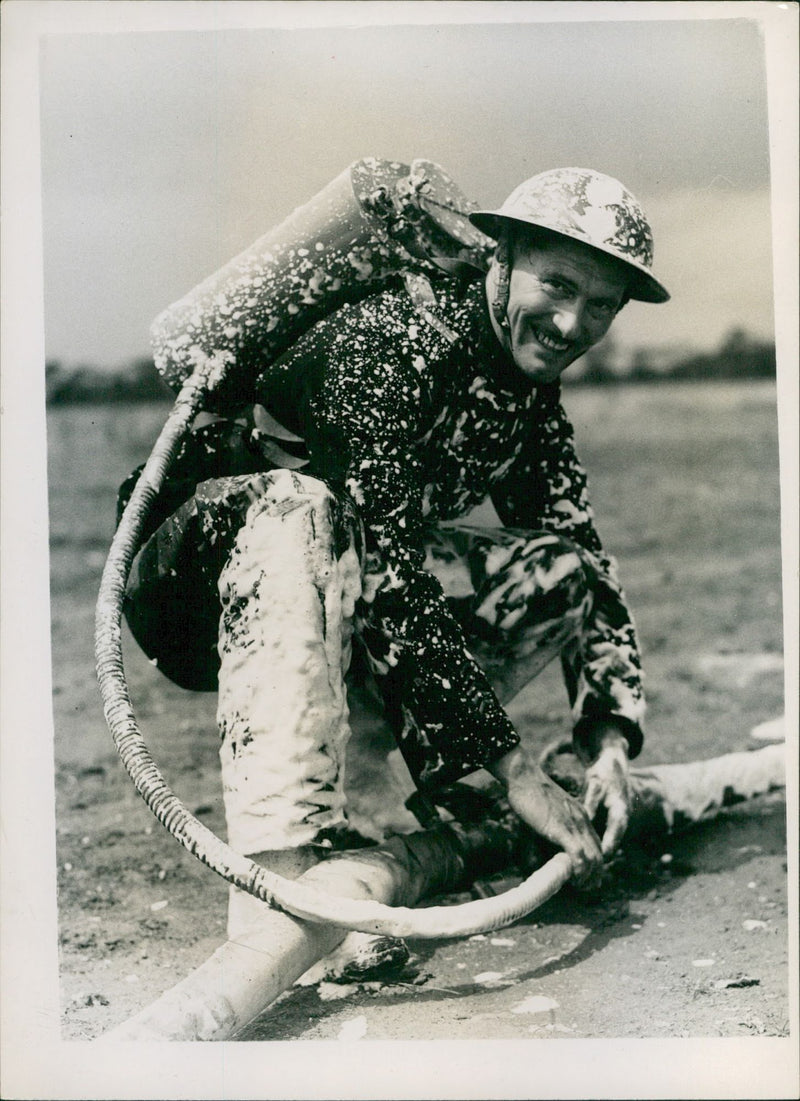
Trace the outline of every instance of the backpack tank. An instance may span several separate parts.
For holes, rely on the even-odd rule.
[[[451,274],[464,264],[486,270],[495,243],[469,222],[468,214],[475,209],[441,168],[426,160],[414,160],[411,165],[371,158],[354,162],[317,195],[164,312],[153,323],[151,334],[156,369],[174,391],[200,368],[206,380],[206,408],[218,409],[248,403],[255,378],[312,326],[344,304],[356,302],[383,288],[392,279],[411,276],[431,280]]]

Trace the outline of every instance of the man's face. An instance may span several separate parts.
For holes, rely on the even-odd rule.
[[[555,237],[533,241],[525,236],[514,241],[507,313],[508,327],[503,334],[503,341],[518,367],[532,383],[554,382],[568,366],[585,353],[605,335],[623,302],[628,280],[623,267],[611,257],[571,239]]]

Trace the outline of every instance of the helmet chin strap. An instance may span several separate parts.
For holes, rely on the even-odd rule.
[[[509,325],[507,313],[510,289],[511,259],[511,243],[509,231],[504,227],[498,239],[492,263],[488,274],[490,307],[494,318],[497,323],[504,331],[508,331]]]

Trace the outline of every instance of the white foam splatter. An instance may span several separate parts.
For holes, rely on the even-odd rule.
[[[329,982],[321,982],[318,987],[318,994],[321,1001],[329,1001],[340,1000],[348,997],[357,992],[359,986],[352,984],[341,984]]]
[[[487,971],[474,976],[474,982],[484,985],[490,985],[495,984],[504,980],[504,974],[499,972]]]
[[[702,968],[714,966],[716,960],[712,959],[697,959],[692,961],[694,967]]]
[[[759,724],[750,731],[750,737],[757,740],[766,741],[785,741],[786,735],[786,721],[784,716],[766,721]]]
[[[559,1008],[559,1003],[553,999],[540,995],[533,995],[524,999],[523,1001],[512,1007],[511,1012],[517,1014],[536,1014],[549,1012],[553,1012]]]
[[[765,921],[754,919],[747,919],[741,923],[746,931],[750,932],[761,929],[767,928],[767,924]]]
[[[367,1032],[367,1021],[365,1016],[361,1015],[343,1023],[336,1038],[340,1041],[353,1041],[363,1039]]]

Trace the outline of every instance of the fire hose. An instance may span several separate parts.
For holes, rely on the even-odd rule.
[[[491,931],[520,919],[556,893],[571,876],[571,860],[559,852],[520,885],[500,895],[452,906],[417,909],[390,906],[371,900],[332,896],[307,884],[287,880],[233,850],[189,812],[168,785],[152,757],[136,721],[125,676],[122,649],[122,612],[128,579],[150,513],[181,443],[201,410],[245,401],[258,371],[281,355],[309,327],[344,303],[358,301],[400,277],[411,289],[463,264],[484,267],[492,244],[465,219],[467,203],[438,166],[417,160],[409,167],[395,162],[358,161],[306,205],[163,314],[154,325],[155,364],[166,381],[180,391],[121,517],[105,564],[97,602],[95,640],[96,666],[106,720],[122,763],[151,812],[186,850],[229,882],[274,907],[296,917],[358,931],[401,937],[445,938]],[[431,323],[447,337],[447,330],[434,316]]]

